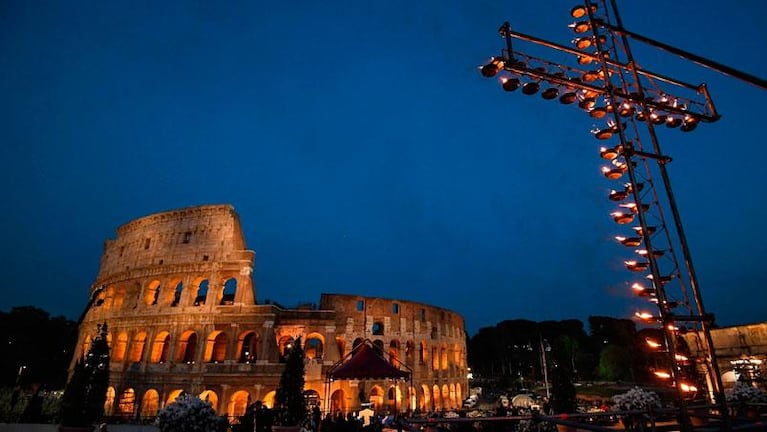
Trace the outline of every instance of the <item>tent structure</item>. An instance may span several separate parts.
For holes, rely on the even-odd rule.
[[[365,339],[355,347],[345,356],[331,367],[326,374],[325,408],[329,409],[330,385],[332,381],[341,380],[364,380],[399,379],[408,381],[408,388],[411,387],[412,370],[403,363],[396,357],[390,355],[390,360],[386,359],[380,349],[375,346],[369,339]]]

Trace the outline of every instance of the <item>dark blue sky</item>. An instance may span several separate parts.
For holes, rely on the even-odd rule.
[[[568,44],[571,2],[464,1],[310,2],[56,2],[12,0],[0,3],[0,175],[5,190],[1,218],[3,282],[0,310],[29,304],[76,319],[98,268],[104,238],[114,238],[116,226],[151,213],[199,204],[230,203],[239,211],[249,247],[258,253],[255,276],[258,297],[293,305],[300,301],[318,301],[320,292],[352,293],[415,300],[450,308],[464,315],[470,333],[504,319],[584,319],[589,315],[630,316],[639,303],[627,293],[628,273],[621,266],[623,252],[611,238],[617,233],[605,195],[611,184],[599,174],[598,142],[588,133],[593,121],[575,108],[501,91],[494,81],[481,78],[476,67],[501,50],[497,27],[507,19],[519,31]],[[707,82],[723,119],[689,134],[661,130],[661,144],[674,159],[670,171],[707,306],[723,325],[767,320],[764,163],[765,91],[634,43],[634,52],[641,66],[694,83]],[[760,0],[730,2],[683,0],[662,3],[620,2],[627,28],[763,77],[767,75],[767,3]]]

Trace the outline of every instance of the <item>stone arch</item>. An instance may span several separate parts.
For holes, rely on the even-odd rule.
[[[289,349],[294,341],[293,337],[289,336],[284,336],[279,339],[278,344],[278,348],[281,362],[284,362]]]
[[[460,348],[458,344],[454,344],[453,347],[453,363],[458,366],[463,366],[462,364],[461,357],[461,353]]]
[[[258,358],[258,353],[261,343],[259,334],[254,331],[245,331],[239,336],[237,345],[238,359],[238,363],[254,363]]]
[[[157,334],[154,340],[150,357],[150,363],[159,363],[161,364],[167,362],[167,360],[170,344],[170,335],[168,331],[162,331]]]
[[[372,405],[372,409],[375,411],[380,412],[385,405],[386,405],[386,401],[384,397],[384,391],[382,387],[378,385],[374,385],[370,391],[369,397],[369,401]]]
[[[455,408],[457,407],[457,403],[456,392],[455,384],[451,383],[449,386],[449,394],[450,408]]]
[[[238,285],[236,278],[233,277],[226,280],[223,286],[221,297],[219,303],[221,305],[233,305],[234,303]]]
[[[427,358],[428,357],[427,352],[427,348],[425,342],[421,341],[420,343],[419,356],[419,364],[424,365],[422,364],[426,364]]]
[[[112,386],[108,386],[106,393],[106,397],[104,405],[104,414],[108,416],[113,414],[114,403],[116,394],[115,388]]]
[[[162,291],[162,304],[166,306],[173,306],[177,305],[177,289],[179,285],[183,288],[183,284],[180,278],[176,277],[171,279],[167,283],[167,288]],[[180,295],[181,291],[179,288],[178,293],[178,300],[180,300]]]
[[[103,293],[103,302],[101,306],[105,311],[109,311],[113,307],[114,303],[115,291],[115,286],[109,285],[106,289],[99,294],[99,298]]]
[[[128,336],[127,332],[123,331],[118,334],[116,343],[113,350],[112,356],[112,360],[119,362],[124,361],[126,353],[128,342]]]
[[[270,408],[274,408],[274,403],[276,395],[276,391],[271,391],[267,393],[266,393],[262,399],[262,403],[266,406]]]
[[[405,363],[412,366],[414,364],[415,348],[414,342],[412,340],[408,340],[406,343],[405,354]]]
[[[383,356],[384,352],[384,342],[379,339],[375,339],[372,344],[377,354]]]
[[[149,417],[156,416],[159,409],[159,393],[154,389],[148,389],[144,394],[142,398],[140,416],[143,417]]]
[[[125,300],[126,292],[126,288],[122,285],[115,288],[114,295],[114,299],[113,306],[115,310],[121,309],[124,304]]]
[[[464,399],[463,396],[462,391],[462,387],[460,383],[455,384],[456,403],[461,404]]]
[[[209,402],[215,412],[218,412],[218,395],[214,391],[210,390],[204,390],[199,396],[201,400]]]
[[[312,407],[316,405],[319,406],[320,398],[319,392],[315,390],[311,389],[304,390],[304,399],[308,407]]]
[[[141,331],[136,334],[133,339],[131,343],[128,360],[133,363],[137,363],[142,361],[144,354],[147,336],[146,332]]]
[[[227,334],[221,331],[217,330],[209,334],[206,344],[204,356],[204,361],[210,363],[222,363],[226,358],[228,342]]]
[[[346,343],[343,337],[337,336],[335,339],[337,348],[339,353],[339,359],[344,357],[346,353],[345,351]]]
[[[182,394],[185,393],[184,389],[174,389],[168,393],[168,397],[167,397],[165,405],[171,404],[173,402]]]
[[[193,306],[200,306],[206,303],[209,285],[209,281],[205,278],[199,277],[195,279],[193,284],[194,298]]]
[[[412,412],[418,408],[418,396],[417,389],[418,388],[410,386],[408,391],[409,395],[408,401],[408,405],[407,409],[411,412]]]
[[[248,392],[243,390],[240,390],[235,392],[231,395],[227,404],[227,414],[230,418],[233,417],[239,417],[245,414],[246,409],[250,402],[250,396]]]
[[[448,358],[447,345],[443,344],[440,351],[440,369],[443,370],[447,370],[448,368]]]
[[[433,348],[432,346],[431,356],[432,370],[435,371],[439,370],[440,362],[439,350],[438,347],[434,346]]]
[[[306,337],[304,345],[304,351],[306,359],[322,359],[324,356],[324,337],[320,334],[316,332],[312,332],[314,333],[309,333]]]
[[[121,393],[118,404],[118,412],[121,417],[133,417],[135,410],[135,392],[133,388],[127,388]]]
[[[402,410],[402,396],[401,389],[395,384],[391,384],[387,391],[386,405],[389,411],[393,413]]]
[[[433,401],[431,395],[431,391],[428,385],[422,383],[421,387],[423,395],[420,402],[419,407],[422,412],[427,412],[430,410],[434,411],[434,406]]]
[[[329,412],[346,412],[346,404],[345,395],[344,390],[338,389],[331,393],[330,402],[330,408]]]
[[[169,303],[170,303],[171,307],[177,307],[181,302],[183,290],[183,282],[179,279],[175,279],[171,283],[170,287],[174,287],[174,290],[169,292],[172,296]]]
[[[449,388],[446,383],[442,385],[441,393],[441,397],[440,399],[442,403],[442,407],[443,409],[447,409],[451,408],[449,404],[450,400],[450,397]]]
[[[147,286],[144,293],[144,301],[146,305],[155,305],[158,303],[160,292],[161,282],[158,280],[152,280]]]
[[[400,356],[400,342],[396,339],[391,339],[389,346],[389,360],[391,364],[397,366],[399,362]]]
[[[435,411],[443,408],[442,402],[441,393],[439,386],[435,384],[432,388],[432,411]]]
[[[179,343],[177,351],[176,360],[179,363],[193,364],[195,362],[195,358],[197,347],[197,334],[192,330],[188,330],[182,333],[179,339]]]
[[[363,343],[364,339],[360,338],[357,338],[353,341],[352,348],[353,355],[356,355],[356,353],[355,349],[362,343]]]

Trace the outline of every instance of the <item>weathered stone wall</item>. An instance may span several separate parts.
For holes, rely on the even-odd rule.
[[[762,378],[756,382],[763,390],[767,391],[764,385],[764,377],[767,377],[767,323],[755,323],[714,329],[710,330],[716,354],[718,366],[723,379],[725,389],[732,386],[741,373],[752,374],[752,378],[758,376]],[[696,358],[703,358],[704,352],[700,334],[690,333],[685,336],[685,341]],[[746,361],[754,368],[751,372],[743,369]]]
[[[142,217],[118,228],[116,238],[106,241],[100,269],[92,290],[94,300],[81,325],[78,349],[73,360],[85,352],[100,323],[108,324],[111,365],[108,413],[125,417],[149,417],[183,391],[208,398],[220,414],[241,415],[248,404],[261,399],[271,406],[283,367],[282,356],[287,346],[301,336],[306,354],[306,391],[326,410],[358,410],[361,401],[372,401],[379,410],[395,411],[416,408],[423,410],[457,408],[468,392],[464,322],[457,313],[421,303],[358,296],[322,294],[319,308],[286,309],[272,304],[257,304],[252,275],[255,253],[247,250],[237,214],[228,204],[186,208]],[[412,382],[356,381],[325,382],[325,373],[363,339],[370,339],[413,372]]]

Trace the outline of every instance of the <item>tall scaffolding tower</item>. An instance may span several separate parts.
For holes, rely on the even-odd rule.
[[[595,139],[605,144],[598,151],[605,164],[601,171],[607,179],[616,183],[606,198],[618,207],[609,215],[624,232],[614,238],[629,255],[623,263],[632,276],[630,285],[637,295],[653,304],[653,312],[639,311],[636,318],[661,326],[665,341],[651,341],[667,360],[653,373],[676,389],[683,421],[687,422],[686,401],[704,388],[711,403],[717,404],[727,428],[727,407],[710,330],[714,317],[706,310],[667,169],[672,158],[663,152],[656,132],[660,128],[676,129],[684,133],[693,131],[702,123],[716,122],[720,116],[705,84],[695,85],[639,67],[631,52],[628,39],[634,39],[766,89],[766,81],[624,29],[615,0],[585,0],[584,4],[575,7],[569,12],[576,21],[569,26],[575,34],[570,47],[515,31],[507,21],[498,29],[506,47],[480,69],[484,77],[498,77],[504,91],[513,92],[519,89],[525,95],[540,94],[542,98],[576,106],[591,118],[605,123],[591,131]],[[527,54],[514,48],[514,41],[528,43],[571,55],[572,64],[564,64]],[[689,360],[681,335],[687,333],[696,334],[697,351],[706,354],[701,358]]]

